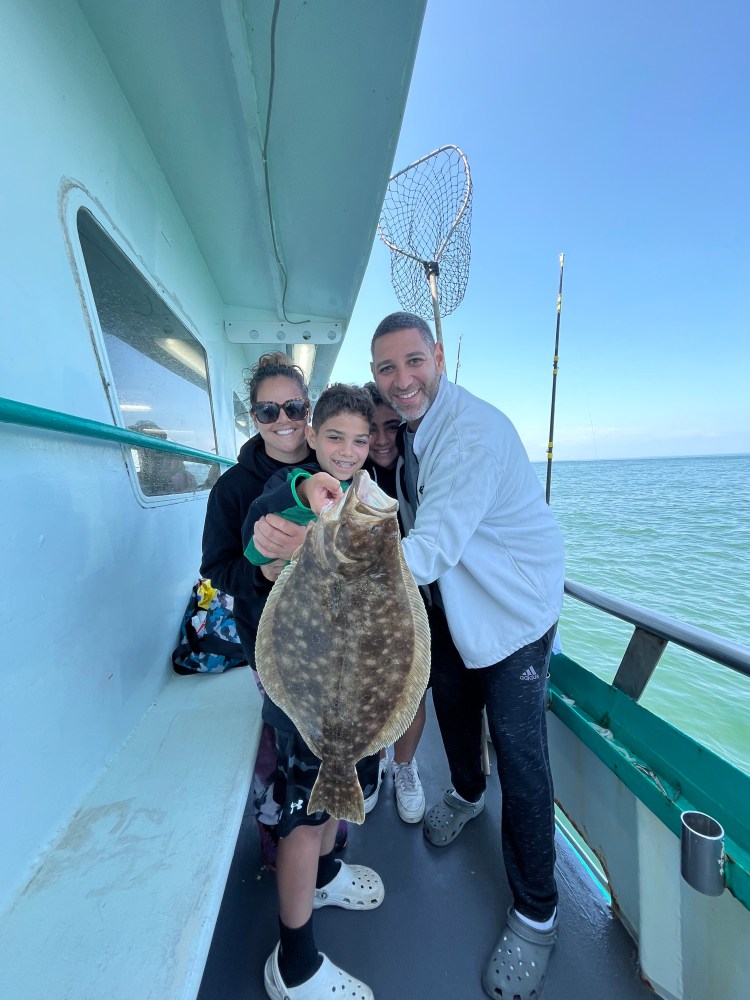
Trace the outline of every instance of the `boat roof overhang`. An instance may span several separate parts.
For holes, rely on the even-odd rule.
[[[338,321],[345,330],[367,265],[400,131],[426,0],[216,0],[130,0],[125,4],[103,4],[98,0],[79,0],[82,10],[152,148],[232,318]]]

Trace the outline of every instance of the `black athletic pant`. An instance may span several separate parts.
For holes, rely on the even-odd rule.
[[[481,764],[482,710],[486,706],[490,733],[496,753],[502,796],[502,847],[505,866],[516,909],[533,920],[549,920],[558,901],[554,873],[554,798],[548,754],[545,710],[548,667],[554,627],[547,634],[494,665],[479,669],[466,668],[452,640],[445,615],[439,608],[429,609],[432,638],[432,682],[433,700],[455,791],[468,801],[477,801],[487,785]]]

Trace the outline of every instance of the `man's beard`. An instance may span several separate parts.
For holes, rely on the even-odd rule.
[[[386,397],[389,404],[396,412],[401,417],[408,422],[413,423],[420,420],[424,417],[434,401],[438,393],[441,375],[439,372],[430,382],[421,387],[424,393],[424,397],[421,404],[417,410],[406,411],[399,406],[399,398],[390,396]]]

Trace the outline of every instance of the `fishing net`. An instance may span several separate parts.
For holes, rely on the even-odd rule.
[[[439,335],[439,318],[451,314],[463,299],[469,275],[472,185],[468,161],[459,147],[448,145],[436,150],[390,177],[380,220],[379,234],[391,252],[391,276],[394,289],[402,307],[427,319],[434,318]]]

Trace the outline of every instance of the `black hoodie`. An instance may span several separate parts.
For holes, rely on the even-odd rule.
[[[218,479],[209,496],[203,533],[201,575],[210,579],[213,586],[234,597],[234,608],[238,632],[246,658],[251,665],[255,664],[254,650],[257,627],[264,605],[272,585],[244,556],[242,541],[242,526],[251,504],[262,493],[267,480],[275,472],[284,468],[297,466],[300,462],[284,463],[267,456],[263,440],[258,433],[243,445],[238,456],[238,464],[230,468]],[[310,451],[310,456],[302,461],[314,459],[314,453]]]

